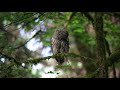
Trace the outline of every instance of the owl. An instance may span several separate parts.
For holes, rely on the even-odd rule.
[[[68,53],[69,51],[69,42],[68,35],[69,35],[67,31],[68,30],[62,29],[60,30],[56,30],[54,33],[51,41],[52,45],[51,46],[53,54],[54,55],[62,53]],[[61,56],[55,58],[59,65],[60,63],[60,65],[64,62],[65,58],[63,57],[59,57]]]

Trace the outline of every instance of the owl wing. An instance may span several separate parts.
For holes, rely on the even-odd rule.
[[[57,54],[60,53],[60,48],[61,46],[60,41],[54,38],[52,38],[51,45],[52,50],[53,54]]]
[[[60,50],[61,53],[67,53],[69,50],[69,41],[67,40],[68,41],[64,40],[66,41],[61,41],[61,45]]]

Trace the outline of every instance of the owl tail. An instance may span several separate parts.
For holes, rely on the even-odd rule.
[[[56,57],[56,60],[58,63],[60,65],[64,63],[64,57]]]

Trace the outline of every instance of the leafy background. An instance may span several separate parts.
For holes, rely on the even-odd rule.
[[[0,15],[0,69],[0,77],[3,78],[10,78],[8,77],[17,78],[35,78],[33,77],[40,78],[80,78],[84,77],[88,74],[90,74],[94,72],[97,68],[96,63],[95,65],[96,53],[96,37],[93,25],[92,24],[91,20],[82,13],[84,12],[1,12]],[[67,31],[69,32],[70,50],[69,52],[74,54],[81,55],[88,58],[92,58],[94,60],[89,60],[84,58],[76,57],[69,57],[67,61],[61,66],[60,67],[54,59],[54,58],[47,59],[39,62],[34,63],[29,62],[29,59],[41,58],[45,57],[50,56],[52,55],[51,46],[51,38],[55,30],[59,29],[64,27],[65,24],[67,24]],[[106,39],[108,41],[111,52],[113,52],[119,47],[120,39],[120,13],[116,13],[111,12],[107,13],[104,13],[103,20],[104,25],[103,29],[107,32]],[[120,64],[119,62],[115,64],[118,77],[119,77],[119,68]],[[109,77],[113,77],[111,67],[109,67]],[[95,13],[93,12],[86,12],[89,14],[94,18]],[[71,19],[71,21],[69,17],[69,16],[74,13],[75,13]]]

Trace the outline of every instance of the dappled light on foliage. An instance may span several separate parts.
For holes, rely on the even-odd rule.
[[[1,12],[0,15],[0,53],[0,78],[119,78],[120,76],[120,44],[120,12]],[[56,35],[55,32],[59,32]]]

